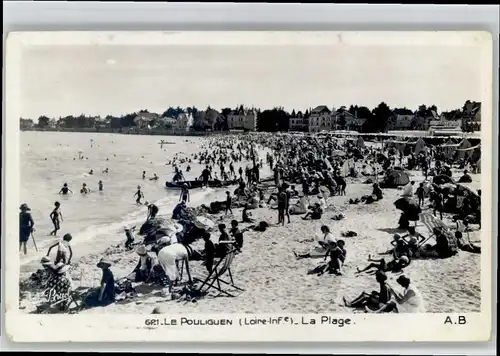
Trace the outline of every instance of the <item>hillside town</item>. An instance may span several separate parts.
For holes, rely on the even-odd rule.
[[[322,105],[302,111],[288,113],[282,108],[275,108],[271,110],[263,110],[255,108],[246,108],[242,105],[235,109],[225,108],[220,111],[210,108],[200,111],[194,107],[182,108],[170,108],[162,114],[155,113],[144,110],[119,117],[109,115],[105,117],[84,115],[53,118],[42,116],[35,120],[21,117],[20,130],[107,132],[153,134],[186,134],[200,132],[243,131],[247,132],[264,131],[270,132],[283,131],[313,133],[342,130],[366,133],[400,131],[420,131],[432,136],[444,135],[448,136],[464,132],[476,132],[481,130],[481,103],[467,100],[462,108],[440,113],[434,105],[428,107],[423,104],[413,111],[406,108],[391,109],[387,104],[382,103],[372,110],[366,107],[352,106],[348,109],[344,106],[337,109]]]

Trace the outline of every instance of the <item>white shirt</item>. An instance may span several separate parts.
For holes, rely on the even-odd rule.
[[[398,302],[398,313],[424,313],[426,312],[425,308],[424,301],[419,290],[415,286],[410,285],[404,292],[402,301]]]
[[[410,183],[408,183],[405,187],[403,192],[403,196],[413,196],[413,185]]]
[[[332,233],[328,232],[329,233],[326,233],[324,237],[323,242],[327,244],[331,242],[337,242],[335,238]]]

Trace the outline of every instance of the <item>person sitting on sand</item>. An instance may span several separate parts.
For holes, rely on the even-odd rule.
[[[183,199],[183,201],[176,205],[176,206],[173,210],[172,215],[172,219],[177,220],[181,218],[181,217],[185,215],[186,205],[186,203]]]
[[[291,185],[290,190],[290,196],[293,197],[297,197],[299,196],[299,192],[296,189],[295,185]]]
[[[71,293],[72,285],[71,280],[68,275],[68,272],[70,268],[68,265],[62,265],[57,268],[53,270],[46,284],[46,288],[44,292],[44,296],[46,297],[49,304],[53,304],[59,302],[69,299]],[[66,306],[66,302],[62,302],[62,303],[58,305],[63,310]]]
[[[155,262],[152,256],[148,254],[148,252],[145,246],[141,245],[136,249],[136,253],[139,255],[139,259],[138,263],[132,273],[134,282],[148,282],[152,280],[154,275],[154,268]]]
[[[416,228],[413,226],[409,226],[407,230],[408,232],[409,233],[400,237],[405,241],[408,246],[408,247],[412,253],[415,253],[418,248],[419,244],[423,243],[425,241],[425,237],[416,231]]]
[[[329,227],[324,224],[321,228],[321,232],[324,234],[322,240],[318,241],[319,246],[315,248],[312,252],[303,254],[297,254],[294,250],[293,252],[296,258],[299,259],[306,258],[325,257],[326,253],[329,251],[329,247],[332,242],[337,242],[335,238],[331,232]]]
[[[412,181],[409,183],[404,187],[402,196],[405,197],[412,197],[413,195],[413,187],[415,183],[415,181]]]
[[[304,196],[302,196],[297,203],[291,206],[289,210],[291,216],[292,215],[301,215],[306,213],[307,211],[307,198]]]
[[[252,217],[251,219],[251,214],[252,213],[248,212],[249,206],[249,204],[245,204],[245,205],[242,211],[242,222],[247,223],[254,223],[254,219]]]
[[[320,206],[320,208],[324,211],[326,210],[328,206],[326,200],[323,196],[323,195],[319,194],[321,195],[318,195],[318,202]]]
[[[393,298],[386,304],[373,313],[383,313],[389,311],[395,310],[399,313],[424,313],[426,312],[424,300],[419,290],[413,285],[408,277],[402,275],[395,281],[404,288],[404,292],[402,294],[395,291],[394,288],[387,283],[387,286]],[[365,308],[366,311],[370,312],[371,311]]]
[[[226,255],[228,251],[228,244],[233,242],[232,238],[229,235],[226,230],[226,225],[222,223],[218,225],[218,226],[220,234],[218,242],[215,247],[216,247],[216,255],[220,257],[222,257]]]
[[[410,263],[410,259],[405,255],[403,255],[399,258],[394,258],[392,261],[386,262],[385,259],[372,259],[370,254],[368,257],[368,261],[371,262],[368,266],[361,270],[357,267],[357,272],[355,272],[359,274],[363,272],[366,272],[374,268],[379,271],[388,272],[394,272],[394,273],[402,271],[403,268],[407,267]]]
[[[234,238],[236,249],[241,250],[243,246],[243,233],[238,227],[238,221],[234,220],[231,221],[231,227],[230,232],[231,236]]]
[[[318,220],[321,219],[323,213],[323,209],[321,208],[320,203],[315,203],[315,205],[311,207],[310,205],[309,207],[310,211],[301,219],[306,220],[310,218],[314,220]]]
[[[46,255],[48,257],[51,251],[54,247],[57,247],[57,252],[55,261],[55,265],[61,264],[70,264],[73,254],[70,244],[70,242],[72,239],[72,235],[68,233],[63,236],[63,239],[51,246],[49,248]],[[69,252],[69,257],[68,255]]]
[[[337,242],[333,241],[330,241],[328,246],[329,250],[330,262],[329,260],[328,269],[330,274],[343,275],[343,266],[345,262],[346,255],[345,244],[345,240],[338,240]]]
[[[115,300],[115,279],[113,274],[110,268],[112,264],[108,260],[105,256],[104,256],[96,266],[102,270],[102,276],[100,286],[101,287],[92,289],[87,295],[83,303],[84,305],[89,307],[98,306],[106,306],[113,303]]]
[[[378,310],[384,306],[390,301],[392,296],[390,291],[386,283],[387,279],[385,272],[379,270],[375,274],[376,281],[379,285],[379,291],[373,291],[370,293],[362,292],[360,295],[350,302],[347,301],[345,297],[342,298],[346,307],[357,308],[368,308],[372,310]]]

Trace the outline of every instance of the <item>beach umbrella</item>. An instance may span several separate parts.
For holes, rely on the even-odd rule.
[[[418,221],[419,219],[419,214],[421,213],[421,209],[418,203],[414,199],[406,197],[404,197],[395,201],[394,204],[397,209],[402,211],[406,217],[409,221]]]
[[[195,226],[200,229],[204,229],[208,231],[208,230],[212,229],[215,225],[215,223],[211,220],[207,218],[202,216],[197,216],[194,222],[194,224]]]
[[[440,175],[433,177],[433,183],[440,185],[448,183],[450,183],[454,184],[456,182],[451,177],[444,175]]]
[[[409,177],[407,173],[402,170],[391,170],[387,172],[386,177],[386,181],[388,185],[393,186],[403,186],[409,183]]]

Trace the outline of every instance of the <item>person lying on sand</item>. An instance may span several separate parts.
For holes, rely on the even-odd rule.
[[[350,302],[347,301],[345,297],[343,297],[343,301],[346,307],[355,308],[368,308],[372,310],[378,310],[387,304],[391,300],[392,296],[389,288],[386,283],[387,279],[387,275],[382,271],[378,271],[374,274],[379,285],[379,291],[372,291],[371,293],[363,292],[357,297]]]
[[[314,220],[318,220],[321,219],[323,213],[323,209],[321,208],[320,203],[315,203],[315,205],[311,207],[310,205],[309,207],[310,211],[303,217],[302,218],[303,220],[307,220],[310,218]]]
[[[404,255],[403,254],[400,258],[396,258],[391,261],[387,262],[383,259],[372,259],[370,254],[368,257],[368,261],[371,262],[368,266],[361,270],[358,267],[356,273],[360,274],[360,273],[368,271],[373,268],[377,269],[379,271],[388,272],[392,272],[396,273],[401,271],[410,264],[410,260],[408,256]]]

